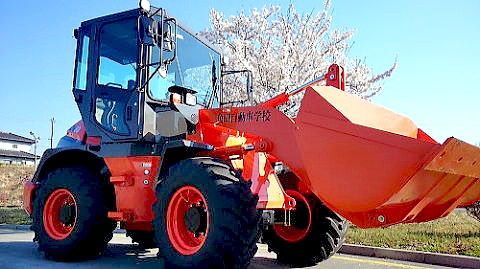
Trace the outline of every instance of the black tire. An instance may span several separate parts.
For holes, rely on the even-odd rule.
[[[199,157],[180,161],[169,168],[167,175],[161,178],[161,182],[157,186],[157,195],[158,199],[154,207],[156,215],[154,222],[154,228],[156,235],[156,239],[160,248],[159,255],[165,259],[166,268],[247,268],[251,259],[257,251],[256,238],[259,228],[259,217],[256,210],[258,198],[250,192],[250,184],[244,181],[241,176],[237,175],[230,165],[222,161],[206,157]],[[184,186],[196,188],[204,196],[210,223],[205,228],[207,232],[202,246],[197,252],[191,255],[183,255],[174,247],[167,233],[167,209],[175,193]]]
[[[153,231],[130,230],[127,230],[126,235],[132,239],[132,243],[138,243],[140,248],[156,248],[157,246],[154,240],[155,235]]]
[[[37,191],[33,204],[33,221],[31,229],[35,232],[35,236],[34,241],[38,241],[39,251],[44,251],[47,258],[63,261],[78,260],[82,260],[94,257],[101,254],[113,236],[113,231],[116,227],[116,222],[107,217],[107,212],[115,210],[115,196],[113,186],[107,183],[106,178],[101,178],[87,168],[81,167],[64,167],[51,171],[41,183],[40,187]],[[74,224],[71,223],[72,231],[65,239],[54,239],[46,230],[43,217],[44,213],[44,208],[48,199],[54,192],[62,189],[67,190],[72,194],[76,202],[75,206],[73,206],[76,217],[71,216],[68,218],[74,218]]]
[[[288,242],[280,237],[271,226],[264,228],[262,232],[262,239],[264,243],[268,245],[268,250],[277,253],[277,260],[282,263],[297,267],[302,267],[313,266],[330,257],[337,252],[345,241],[345,237],[349,224],[345,219],[333,212],[325,206],[313,195],[305,196],[309,202],[312,209],[312,222],[309,230],[305,237],[296,242]]]

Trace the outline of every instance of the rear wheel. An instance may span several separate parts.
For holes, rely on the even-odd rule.
[[[166,268],[231,268],[246,268],[257,250],[256,241],[259,219],[256,213],[257,198],[253,196],[247,183],[237,176],[231,166],[220,160],[209,158],[194,158],[181,161],[169,168],[167,176],[161,178],[161,182],[157,187],[157,202],[154,207],[156,215],[154,222],[155,234],[160,247],[159,255],[165,258]]]
[[[282,224],[278,224],[271,226],[263,230],[262,239],[268,245],[269,249],[277,254],[277,259],[282,263],[294,266],[312,266],[328,258],[337,252],[345,240],[345,236],[348,228],[348,223],[346,220],[330,210],[319,201],[313,194],[307,196],[292,190],[285,191],[297,201],[295,217],[291,226],[285,226]]]
[[[91,170],[81,167],[66,167],[54,170],[43,180],[34,200],[32,219],[33,217],[32,229],[35,233],[35,239],[39,245],[39,250],[44,251],[47,257],[57,260],[82,260],[100,254],[112,238],[116,223],[107,217],[108,211],[115,208],[115,200],[113,187],[95,175]]]

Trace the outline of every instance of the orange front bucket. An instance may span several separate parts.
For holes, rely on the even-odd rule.
[[[480,148],[468,144],[453,138],[448,139],[443,145],[438,144],[421,131],[407,118],[331,87],[316,87],[307,89],[300,111],[296,120],[296,138],[305,171],[308,176],[307,183],[313,192],[332,209],[345,217],[360,227],[381,227],[404,222],[422,222],[445,216],[456,207],[470,204],[480,199]]]

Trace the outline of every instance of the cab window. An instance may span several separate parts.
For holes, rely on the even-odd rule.
[[[99,64],[98,79],[97,84],[122,89],[134,89],[136,85],[138,55],[136,22],[135,18],[108,24],[101,27],[100,34],[99,57]]]
[[[90,39],[88,35],[84,35],[79,44],[78,54],[76,60],[76,66],[75,83],[74,88],[82,90],[86,90],[87,72]]]
[[[168,99],[168,87],[175,85],[186,87],[196,91],[197,103],[204,107],[211,106],[219,106],[218,98],[212,96],[214,88],[218,87],[220,75],[220,55],[216,52],[201,42],[194,36],[180,27],[177,27],[177,53],[172,63],[167,66],[167,74],[165,78],[161,77],[158,73],[154,75],[150,81],[149,86],[149,94],[153,99],[162,100]],[[160,50],[157,46],[152,49],[151,62],[158,62],[160,57]],[[173,50],[163,50],[163,58],[167,59],[172,57]],[[159,66],[154,64],[148,71],[152,72]]]
[[[95,93],[95,119],[103,128],[111,132],[122,135],[126,135],[130,134],[127,121],[127,104],[129,95],[127,91],[131,93],[136,88],[137,82],[137,67],[138,57],[137,36],[137,20],[132,18],[103,25],[100,29],[99,35],[98,58],[98,68],[97,87]]]

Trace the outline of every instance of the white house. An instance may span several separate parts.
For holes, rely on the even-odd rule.
[[[36,157],[38,159],[39,156],[35,156],[34,154],[30,153],[34,140],[10,133],[0,132],[0,163],[13,164],[22,164],[33,165]]]

